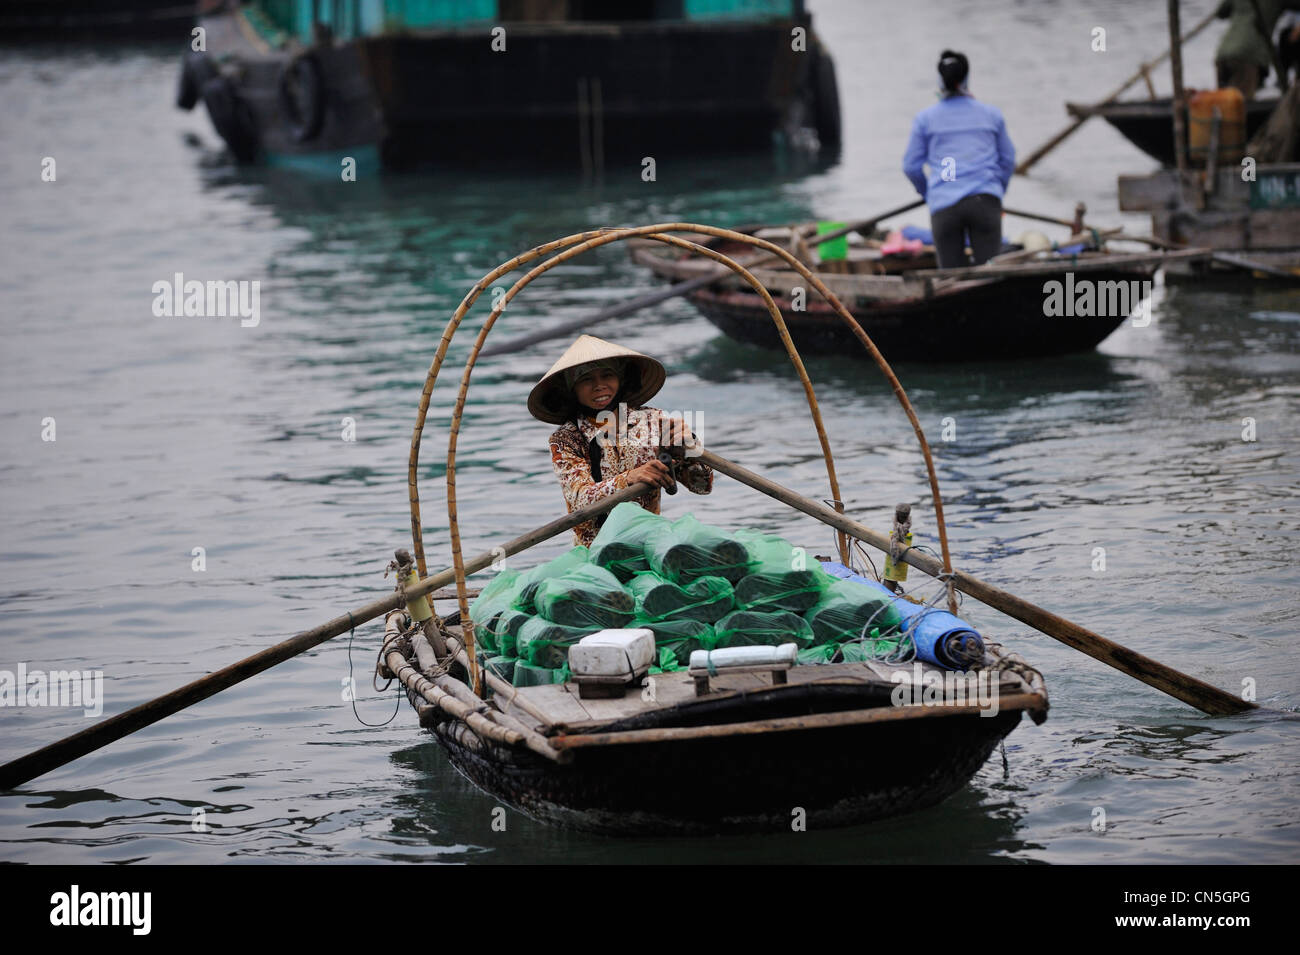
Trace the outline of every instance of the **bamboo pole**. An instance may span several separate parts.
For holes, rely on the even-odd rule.
[[[1209,714],[1230,715],[1258,708],[1256,704],[1248,702],[1127,648],[962,571],[953,571],[953,583],[956,588],[1055,639]],[[708,451],[704,451],[698,458],[716,470],[887,553],[890,546],[888,537]],[[934,558],[915,550],[908,550],[899,559],[936,578],[944,573],[944,567]]]
[[[11,789],[111,743],[247,679],[349,630],[404,605],[402,594],[395,593],[358,608],[170,692],[0,766],[0,790]],[[509,541],[501,548],[508,557],[607,511],[620,502],[633,499],[651,490],[649,484],[637,484]],[[427,594],[456,580],[456,571],[449,568],[405,589],[407,599]],[[465,562],[465,574],[484,569],[501,556],[500,552],[486,552]]]
[[[491,689],[502,698],[497,700],[499,706],[504,702],[505,709],[514,704],[542,724],[550,726],[551,716],[524,697],[517,694],[517,689],[488,668],[484,673],[486,681]],[[455,637],[448,637],[447,643],[455,659],[468,671],[469,662],[463,647]]]
[[[1015,173],[1023,175],[1034,165],[1083,124],[1093,114],[1088,114],[1078,118],[1037,149],[1016,167]],[[1155,58],[1141,65],[1134,74],[1105,98],[1094,105],[1094,108],[1108,104],[1114,101],[1153,68],[1171,54],[1169,49]],[[1182,38],[1182,42],[1188,42],[1205,29],[1215,18],[1215,13],[1211,12]],[[1175,41],[1178,35],[1174,33]]]
[[[432,671],[432,667],[437,666],[438,658],[432,646],[422,634],[416,634],[411,641],[420,674],[462,702],[468,704],[503,726],[519,733],[528,748],[550,759],[556,759],[556,751],[541,734],[518,719],[502,710],[484,707],[464,683],[447,674]],[[446,641],[455,659],[468,669],[467,660],[459,645],[451,636]],[[544,718],[538,721],[546,726],[550,721]],[[505,684],[508,689],[515,689]]]
[[[1184,90],[1180,35],[1180,13],[1179,0],[1167,0],[1168,24],[1171,41],[1170,57],[1173,88],[1173,127],[1175,158],[1179,182],[1179,200],[1182,205],[1185,200],[1183,193],[1185,187],[1188,162],[1186,151],[1186,95]]]
[[[386,654],[385,663],[401,683],[449,715],[467,725],[480,736],[511,747],[523,741],[522,734],[494,723],[482,713],[476,711],[476,706],[457,699],[455,694],[443,689],[424,676],[395,648]]]

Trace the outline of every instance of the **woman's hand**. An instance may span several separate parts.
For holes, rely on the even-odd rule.
[[[668,418],[668,425],[667,444],[672,447],[679,446],[684,448],[688,451],[693,450],[698,446],[699,441],[686,426],[684,420],[678,417]]]
[[[652,460],[628,472],[626,476],[629,485],[642,482],[665,489],[675,486],[668,468],[661,462],[657,460]]]

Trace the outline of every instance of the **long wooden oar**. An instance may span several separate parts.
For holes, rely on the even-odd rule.
[[[1015,173],[1023,175],[1034,165],[1083,124],[1092,114],[1091,112],[1080,117],[1054,136],[1019,163],[1015,169]],[[1166,49],[1162,54],[1150,61],[1145,63],[1120,86],[1102,100],[1095,104],[1094,108],[1108,104],[1114,101],[1130,87],[1170,55],[1171,49]],[[1186,43],[1205,29],[1216,18],[1216,12],[1211,12],[1194,27],[1181,37],[1181,42]]]
[[[1208,714],[1229,715],[1259,708],[1255,705],[1114,642],[964,572],[956,571],[953,579],[956,588],[1057,640],[1105,663]],[[707,450],[697,458],[714,469],[887,553],[891,547],[888,536],[876,532],[836,511],[766,479]],[[933,577],[942,573],[941,561],[915,550],[906,550],[900,559]]]
[[[82,731],[0,766],[0,790],[12,789],[192,705],[387,612],[401,608],[409,599],[427,594],[455,580],[455,571],[450,568],[425,578],[404,592],[381,598],[165,694],[98,723]],[[651,485],[638,483],[512,540],[503,546],[505,556],[513,555],[611,509],[617,504],[651,491]],[[502,556],[500,551],[481,554],[465,562],[466,575],[485,569]]]
[[[691,292],[715,283],[731,274],[730,270],[721,268],[708,274],[681,282],[603,310],[592,315],[562,323],[482,349],[480,358],[513,353],[547,340],[568,335],[576,331],[586,331],[598,324]],[[814,239],[817,245],[842,237],[853,231],[872,228],[879,222],[923,205],[925,199],[919,199],[869,218],[856,221],[821,235],[808,231],[801,234],[802,238]],[[749,267],[777,258],[769,253],[759,253],[737,258],[739,264]]]

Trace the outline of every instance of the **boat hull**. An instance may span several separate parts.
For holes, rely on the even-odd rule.
[[[1019,709],[990,716],[968,715],[723,738],[596,747],[581,750],[571,765],[558,765],[523,750],[471,750],[449,733],[433,731],[455,767],[474,784],[529,816],[547,824],[612,835],[663,836],[752,831],[787,831],[802,817],[809,829],[856,825],[936,805],[965,786],[1020,720]]]
[[[888,360],[949,362],[1031,358],[1091,351],[1123,323],[1127,315],[1046,316],[1044,285],[1054,277],[1039,276],[993,280],[926,300],[846,307]],[[689,299],[708,320],[732,339],[766,348],[785,350],[776,327],[760,298],[748,292],[723,290],[694,292]],[[793,310],[790,298],[776,298],[791,337],[801,353],[851,355],[869,359],[869,354],[843,320],[824,303],[809,303],[804,311]],[[1088,280],[1132,282],[1139,272],[1105,270],[1088,272]]]

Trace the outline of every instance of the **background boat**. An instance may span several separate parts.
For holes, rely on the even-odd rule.
[[[1099,105],[1072,103],[1066,103],[1067,111],[1076,118],[1100,116],[1138,148],[1165,166],[1175,165],[1172,97],[1145,100],[1113,102]],[[1246,137],[1250,138],[1263,126],[1278,103],[1275,98],[1250,100],[1245,103]]]
[[[860,254],[832,265],[861,271],[819,271],[819,277],[840,299],[889,360],[945,362],[1026,358],[1090,351],[1133,314],[1161,264],[1206,258],[1204,251],[1179,254],[1082,254],[1015,264],[943,271],[931,268],[932,253],[912,258],[882,256],[877,249],[859,247]],[[851,331],[794,270],[756,267],[753,272],[774,297],[796,346],[809,353],[865,356]],[[728,278],[688,294],[689,300],[716,327],[738,341],[775,349],[784,347],[761,296],[734,278]],[[707,274],[714,264],[682,258],[674,248],[649,240],[633,244],[632,258],[662,278],[680,282]],[[1072,303],[1075,274],[1099,291],[1095,314],[1072,308],[1054,316],[1047,306],[1049,284],[1056,281]],[[734,256],[740,252],[725,243],[712,243],[717,250]],[[795,295],[802,294],[802,307],[797,307]]]
[[[769,147],[775,132],[793,142],[833,149],[840,141],[840,116],[834,64],[815,34],[802,0],[686,0],[622,3],[593,0],[476,0],[456,5],[367,0],[322,4],[301,0],[261,0],[223,5],[199,21],[207,31],[207,52],[187,55],[182,68],[180,105],[187,108],[202,98],[228,147],[242,160],[323,156],[361,148],[373,149],[389,167],[429,161],[475,162],[494,159],[563,160],[595,172],[614,157],[655,158],[700,149]]]

